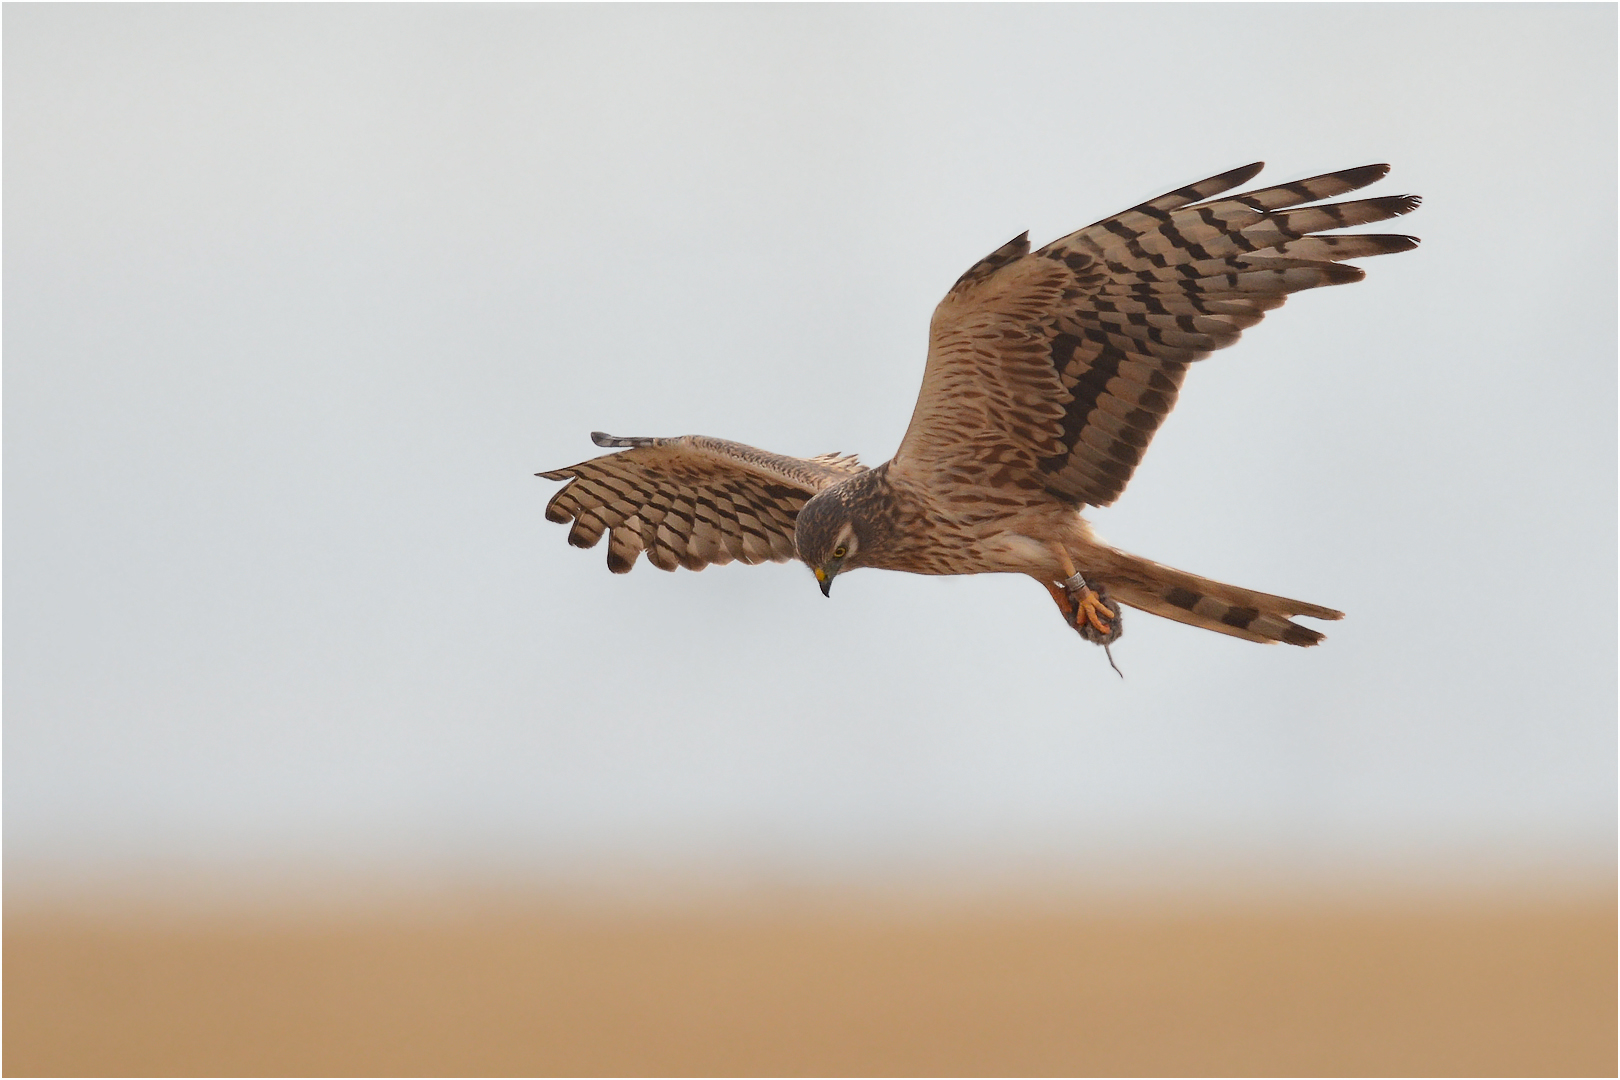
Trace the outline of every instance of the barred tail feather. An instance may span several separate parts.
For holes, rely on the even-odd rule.
[[[1344,617],[1342,612],[1322,606],[1213,581],[1117,551],[1117,562],[1095,573],[1113,597],[1127,605],[1172,620],[1256,642],[1282,642],[1306,647],[1320,643],[1326,635],[1290,620],[1298,615],[1334,621]]]

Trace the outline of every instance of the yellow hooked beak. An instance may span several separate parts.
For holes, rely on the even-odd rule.
[[[824,596],[830,597],[830,590],[831,578],[822,567],[814,567],[813,571],[816,578],[819,583]]]

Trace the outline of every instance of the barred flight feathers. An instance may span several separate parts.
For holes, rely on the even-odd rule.
[[[750,564],[794,558],[793,532],[798,511],[814,493],[865,470],[854,456],[826,455],[803,459],[771,454],[742,444],[700,436],[672,438],[621,438],[594,431],[591,438],[599,446],[629,448],[563,469],[536,474],[544,479],[567,481],[546,506],[546,518],[559,523],[574,522],[567,538],[574,547],[591,548],[608,532],[608,567],[615,573],[628,573],[643,550],[652,564],[668,571],[682,565],[693,570],[737,560]]]
[[[1341,261],[1408,250],[1419,243],[1413,236],[1377,234],[1320,235],[1320,231],[1372,223],[1407,213],[1420,203],[1410,195],[1303,206],[1358,189],[1385,176],[1388,165],[1370,165],[1218,198],[1261,171],[1256,163],[1168,193],[1030,252],[1024,236],[999,249],[961,277],[935,311],[923,387],[893,468],[921,483],[960,490],[977,487],[1017,488],[1081,505],[1107,506],[1122,493],[1157,428],[1174,405],[1189,364],[1231,344],[1295,291],[1360,280],[1365,272]]]

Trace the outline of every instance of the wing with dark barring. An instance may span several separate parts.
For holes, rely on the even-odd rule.
[[[1388,165],[1371,165],[1221,197],[1261,171],[1257,163],[1172,191],[1030,252],[1026,233],[971,267],[940,303],[932,321],[928,362],[916,409],[892,468],[943,492],[993,488],[1028,499],[1053,498],[1076,504],[1109,505],[1122,493],[1152,437],[1175,403],[1189,365],[1228,345],[1296,291],[1357,281],[1365,272],[1342,261],[1412,249],[1419,241],[1407,235],[1323,233],[1397,217],[1419,205],[1414,195],[1303,205],[1365,187],[1387,174]]]
[[[737,560],[751,564],[795,558],[794,527],[798,512],[815,493],[865,469],[852,454],[799,458],[772,454],[743,444],[701,436],[670,438],[621,438],[594,432],[591,439],[598,445],[627,449],[537,476],[566,483],[546,505],[546,518],[557,523],[573,522],[568,543],[585,549],[595,546],[606,532],[609,536],[607,562],[612,573],[628,573],[643,550],[653,566],[672,571],[681,565],[693,570]]]

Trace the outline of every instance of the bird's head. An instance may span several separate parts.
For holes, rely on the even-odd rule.
[[[833,578],[842,572],[860,565],[861,530],[853,506],[840,495],[844,493],[835,488],[817,494],[804,505],[797,518],[795,529],[795,545],[800,558],[813,570],[824,595],[829,596]]]

